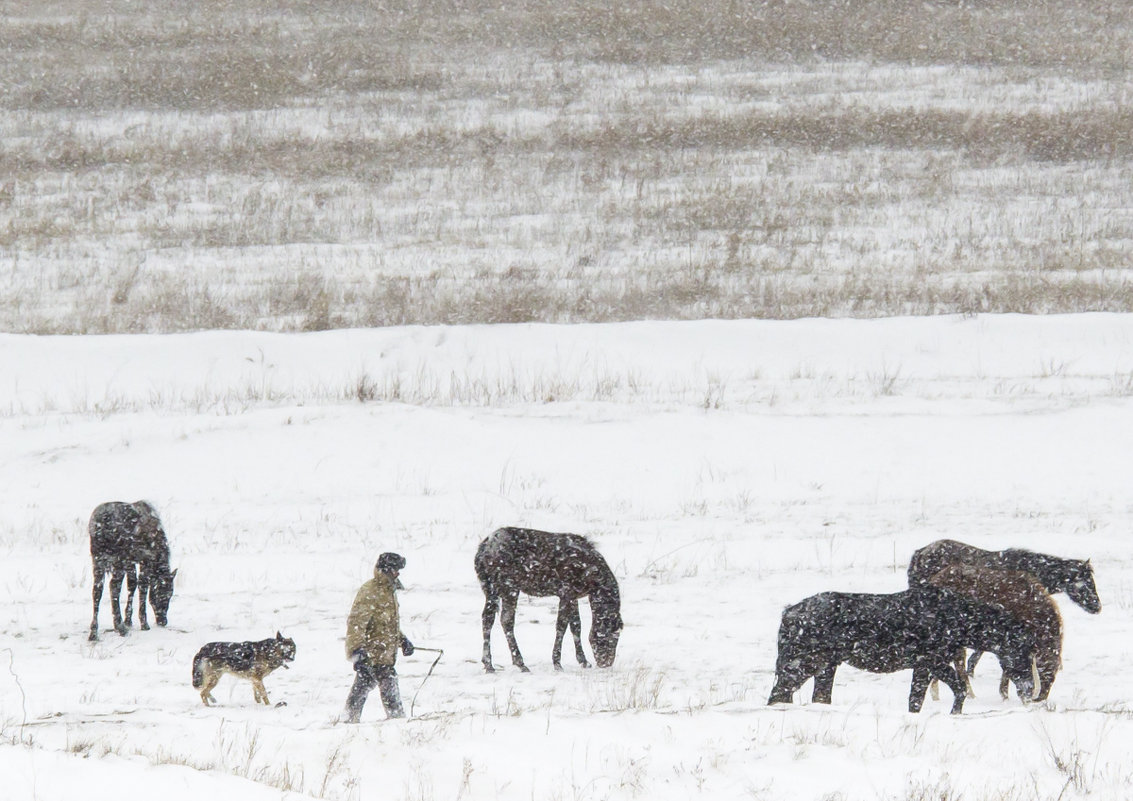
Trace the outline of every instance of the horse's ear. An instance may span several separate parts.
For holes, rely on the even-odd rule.
[[[277,640],[283,640],[282,634],[277,630],[276,637]]]
[[[179,568],[178,569],[174,569],[170,574],[171,579],[175,578],[178,572]]]

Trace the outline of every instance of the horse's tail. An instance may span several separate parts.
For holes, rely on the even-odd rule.
[[[202,687],[204,682],[203,667],[206,657],[202,650],[198,652],[194,658],[192,665],[192,687],[199,689]]]

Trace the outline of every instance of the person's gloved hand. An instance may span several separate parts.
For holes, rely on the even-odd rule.
[[[415,649],[412,643],[402,634],[401,643],[401,648],[403,655],[407,657],[412,655],[414,653]]]
[[[352,652],[350,658],[352,663],[355,667],[367,660],[367,655],[364,649],[359,648]]]

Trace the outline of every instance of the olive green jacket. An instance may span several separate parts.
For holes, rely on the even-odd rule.
[[[355,598],[347,620],[346,647],[347,658],[351,658],[355,651],[362,649],[366,652],[368,662],[374,665],[391,666],[395,664],[402,637],[399,621],[399,610],[393,578],[375,569],[375,577],[362,585]]]

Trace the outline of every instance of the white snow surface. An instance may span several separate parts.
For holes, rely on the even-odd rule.
[[[0,338],[0,798],[115,800],[159,788],[163,799],[728,799],[1124,799],[1133,795],[1133,713],[1128,666],[1133,588],[1129,527],[1133,479],[1133,315],[1080,315],[403,328],[296,335],[233,332],[164,336]],[[908,713],[909,671],[879,676],[841,667],[831,705],[811,704],[809,682],[790,705],[768,706],[781,609],[821,590],[888,592],[904,589],[907,560],[916,548],[944,536],[987,548],[1021,547],[1093,561],[1104,609],[1094,617],[1057,595],[1065,626],[1063,667],[1047,704],[999,700],[995,659],[982,662],[962,716],[949,716],[950,692]],[[521,599],[516,632],[531,674],[513,669],[499,627],[494,632],[495,675],[480,666],[482,596],[471,566],[477,542],[501,525],[524,525],[591,536],[620,579],[625,627],[614,668],[582,670],[566,643],[561,674],[550,668],[556,599]],[[86,522],[98,502],[145,498],[159,508],[179,571],[168,628],[116,635],[104,597],[99,642],[88,643],[91,580]],[[358,726],[337,723],[353,675],[343,652],[345,617],[354,593],[384,549],[405,554],[402,628],[417,645],[445,651],[429,679],[432,652],[401,659],[398,668],[409,720],[386,722],[375,691]],[[207,641],[262,639],[279,631],[297,641],[297,659],[265,680],[273,706],[255,705],[249,683],[225,677],[207,709],[189,683],[191,657]]]

